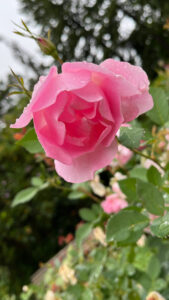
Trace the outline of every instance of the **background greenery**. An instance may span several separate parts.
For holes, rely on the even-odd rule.
[[[87,198],[80,199],[76,196],[68,200],[70,186],[57,178],[50,162],[45,161],[43,156],[32,155],[22,148],[14,144],[18,137],[14,135],[14,131],[9,128],[9,124],[13,122],[20,113],[28,100],[26,97],[14,96],[7,97],[10,89],[7,85],[15,80],[10,76],[1,82],[0,105],[1,128],[0,139],[0,260],[1,281],[0,286],[0,294],[19,292],[23,284],[27,283],[31,275],[38,267],[40,263],[46,261],[59,250],[58,237],[75,231],[75,227],[79,220],[78,211],[84,204],[88,205]],[[157,75],[157,70],[168,64],[169,32],[163,28],[169,14],[169,4],[167,0],[160,1],[156,0],[146,1],[124,1],[120,0],[116,1],[100,0],[94,1],[28,0],[19,0],[23,12],[27,14],[28,24],[35,21],[43,37],[51,29],[51,37],[57,48],[61,58],[65,61],[71,60],[86,60],[98,63],[105,58],[112,57],[128,61],[137,64],[141,64],[153,80]],[[17,192],[31,186],[31,177],[40,177],[44,181],[55,178],[54,184],[50,182],[49,188],[39,192],[31,202],[11,208],[11,204]],[[27,83],[27,87],[31,89],[38,76],[44,72],[45,67],[42,63],[38,65],[32,58],[15,47],[14,50],[22,63],[26,64],[36,75]],[[129,34],[122,34],[121,27],[124,19],[134,24],[134,30]],[[168,88],[165,76],[161,74],[155,84],[164,86],[168,93]],[[102,181],[107,184],[109,176],[105,172],[102,176]],[[141,118],[142,125],[147,124],[147,119]]]

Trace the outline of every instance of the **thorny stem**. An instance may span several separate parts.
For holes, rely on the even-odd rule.
[[[165,168],[161,166],[160,162],[156,159],[150,156],[145,154],[138,150],[137,149],[129,148],[131,151],[139,155],[152,161],[156,163],[161,169],[165,171]],[[119,141],[120,140],[116,137],[118,143],[122,145],[123,146]]]
[[[161,169],[165,171],[165,168],[161,166],[160,162],[156,159],[151,157],[152,156],[147,155],[136,149],[130,149],[130,150],[139,155],[152,161],[156,163]]]
[[[91,193],[85,189],[81,187],[77,189],[77,190],[82,192],[91,198],[91,199],[100,204],[100,199],[99,198],[95,196]]]
[[[94,201],[100,204],[100,200],[89,191],[81,187],[77,188],[77,190],[83,193],[88,196]],[[51,184],[58,189],[72,192],[72,189],[68,187],[64,187],[59,185],[52,181],[50,181]]]

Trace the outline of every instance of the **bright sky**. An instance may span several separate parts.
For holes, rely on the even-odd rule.
[[[8,42],[15,42],[28,52],[32,57],[38,61],[43,61],[47,65],[52,61],[50,57],[45,57],[41,55],[38,47],[34,41],[30,39],[19,36],[13,33],[16,28],[12,21],[16,23],[21,25],[21,19],[26,20],[26,16],[21,12],[19,0],[1,0],[0,9],[0,37],[4,37]],[[16,73],[28,76],[28,75],[32,76],[28,72],[27,68],[20,64],[18,60],[14,57],[11,50],[9,46],[3,45],[5,44],[0,40],[0,80],[4,78],[9,72],[10,66]],[[120,29],[121,34],[130,34],[132,31],[135,25],[132,21],[127,19],[122,22]],[[37,24],[36,26],[32,23],[30,27],[33,32],[37,33],[38,31]],[[127,30],[130,32],[126,32],[126,23],[127,25]]]
[[[0,5],[0,37],[4,37],[9,42],[15,42],[28,52],[33,58],[39,61],[43,59],[43,63],[45,61],[46,64],[51,61],[51,58],[40,55],[40,51],[38,47],[34,41],[28,38],[25,38],[15,34],[13,32],[16,28],[12,21],[20,25],[21,25],[21,19],[26,20],[25,16],[20,9],[20,5],[18,0],[0,0],[2,2]],[[14,57],[10,48],[10,47],[5,45],[4,42],[0,41],[0,80],[4,78],[9,72],[10,67],[17,73],[23,73],[27,75],[27,68],[20,64],[18,60]],[[36,33],[38,32],[37,27],[31,23],[31,30]]]
[[[19,11],[18,1],[14,0],[1,0],[0,10],[0,37],[5,37],[5,39],[9,42],[14,41],[20,45],[24,44],[24,48],[30,47],[33,51],[35,51],[35,46],[32,40],[23,39],[22,37],[18,36],[13,33],[13,30],[15,30],[15,27],[12,22],[13,21],[18,24],[20,23],[20,19],[24,17]],[[4,45],[4,44],[1,40],[0,43],[0,79],[3,79],[5,75],[9,72],[9,67],[13,68],[16,72],[17,72],[21,71],[21,67],[16,59],[12,54],[12,51],[11,51],[9,46]]]

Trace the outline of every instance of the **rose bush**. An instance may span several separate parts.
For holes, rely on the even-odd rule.
[[[130,121],[134,119],[141,114],[151,109],[153,105],[152,97],[148,92],[149,82],[146,73],[139,67],[133,66],[129,63],[116,61],[112,59],[107,59],[98,66],[92,63],[82,62],[64,63],[62,66],[62,73],[58,74],[55,66],[51,68],[48,76],[41,77],[34,89],[31,101],[15,124],[10,127],[17,128],[25,127],[33,119],[35,130],[39,140],[47,156],[55,160],[55,168],[59,175],[69,182],[81,182],[92,179],[95,171],[110,164],[117,151],[117,144],[115,137],[118,130],[123,123]]]

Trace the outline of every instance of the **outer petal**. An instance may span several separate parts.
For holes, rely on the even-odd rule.
[[[69,73],[55,74],[57,73],[51,71],[48,77],[48,80],[46,80],[40,91],[38,95],[38,98],[35,104],[33,105],[32,110],[33,112],[46,108],[55,103],[57,96],[61,93],[65,91],[72,91],[83,88],[84,87],[89,83],[91,79],[91,75],[89,71],[79,70],[79,72],[71,74]]]
[[[88,153],[77,158],[73,160],[73,164],[71,165],[67,165],[55,160],[55,166],[56,170],[60,176],[64,178],[66,181],[74,183],[78,183],[93,179],[95,171],[106,166],[110,164],[113,158],[117,151],[117,142],[114,140],[111,146],[107,147],[100,145],[98,147],[94,152]]]
[[[101,64],[99,66],[95,64],[86,62],[87,61],[82,61],[84,62],[80,62],[64,63],[62,66],[62,72],[65,73],[75,73],[81,70],[87,70],[91,72],[92,74],[92,81],[98,85],[99,87],[102,82],[102,78],[111,78],[113,85],[114,86],[116,91],[122,96],[131,96],[139,92],[137,87],[127,81],[126,78],[119,74],[117,74],[108,68]],[[97,75],[99,74],[100,76]]]
[[[57,158],[59,160],[63,163],[70,164],[72,163],[72,159],[68,152],[65,149],[61,148],[62,143],[63,145],[65,134],[65,126],[62,122],[58,121],[54,122],[54,126],[49,128],[49,127],[46,121],[45,115],[45,111],[39,111],[41,112],[36,112],[33,114],[34,120],[34,125],[36,133],[41,144],[44,149],[47,156],[52,158],[55,159]]]
[[[134,66],[128,63],[124,62],[116,61],[112,59],[108,59],[101,63],[101,66],[109,70],[113,73],[115,73],[121,76],[127,80],[128,82],[128,87],[122,92],[122,94],[120,90],[121,100],[121,107],[124,119],[124,122],[128,122],[131,121],[140,115],[151,109],[153,106],[153,101],[151,96],[148,92],[149,85],[149,81],[147,76],[143,69],[137,66]],[[137,89],[137,90],[134,94],[129,96],[127,90],[128,89],[129,91],[131,85]]]
[[[85,86],[89,83],[91,79],[91,75],[89,71],[80,70],[75,74],[57,74],[57,70],[55,66],[50,69],[49,75],[38,82],[38,85],[36,86],[30,102],[26,108],[25,108],[23,113],[13,126],[11,125],[12,128],[16,128],[25,127],[29,123],[32,118],[32,113],[41,110],[50,106],[54,104],[58,95],[62,92],[66,91],[70,91],[83,88]]]
[[[111,59],[108,59],[103,62],[99,65],[109,70],[115,74],[121,75],[124,78],[129,82],[131,83],[140,90],[142,91],[147,89],[149,85],[149,81],[147,76],[146,74],[141,67],[137,66],[134,66],[126,62],[122,62]]]
[[[124,119],[124,122],[129,122],[131,121],[140,115],[146,112],[151,109],[152,109],[153,105],[153,101],[152,97],[148,92],[144,92],[144,93],[140,95],[136,95],[132,97],[128,98],[127,97],[122,99],[121,104],[122,111]]]

